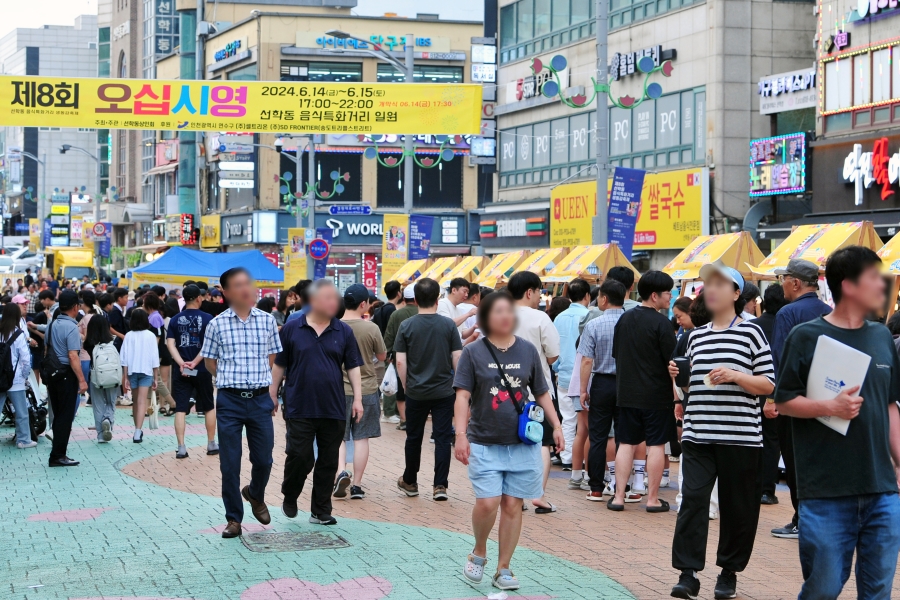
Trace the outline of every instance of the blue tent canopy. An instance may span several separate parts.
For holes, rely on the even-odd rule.
[[[218,283],[220,275],[227,270],[234,267],[242,267],[247,269],[257,282],[276,284],[280,287],[284,280],[284,272],[276,267],[260,252],[256,250],[224,253],[211,253],[177,247],[172,247],[154,261],[133,269],[132,276],[137,282],[181,283],[189,279],[206,281],[210,284]]]

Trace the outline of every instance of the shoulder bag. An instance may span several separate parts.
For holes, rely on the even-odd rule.
[[[509,386],[509,381],[503,370],[491,343],[484,337],[483,342],[488,349],[497,367],[501,379],[500,384],[507,392],[519,416],[518,421],[517,434],[522,444],[533,445],[541,443],[543,439],[543,428],[542,424],[544,417],[543,409],[534,402],[523,402],[524,406],[520,405]]]

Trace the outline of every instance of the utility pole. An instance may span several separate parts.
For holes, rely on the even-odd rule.
[[[407,132],[404,136],[404,183],[403,181],[404,189],[404,210],[407,214],[411,214],[413,209],[414,167],[414,163],[413,132]],[[405,48],[405,83],[414,83],[414,55],[415,39],[412,34],[407,34]]]
[[[197,12],[196,21],[197,27],[195,60],[196,80],[205,80],[205,39],[208,31],[205,26],[204,0],[196,0]],[[196,198],[194,211],[198,222],[194,226],[199,227],[199,221],[202,215],[201,190],[207,186],[200,176],[205,165],[200,162],[206,162],[200,146],[203,142],[204,133],[197,131],[195,149],[196,153],[195,166],[195,194]]]
[[[597,83],[604,91],[596,93],[596,162],[597,170],[596,215],[593,220],[592,227],[592,243],[596,245],[608,243],[608,177],[609,149],[608,134],[609,112],[606,89],[609,81],[608,76],[608,0],[596,0],[596,41],[597,63]]]
[[[313,133],[308,136],[307,156],[307,178],[309,191],[307,196],[308,208],[308,228],[313,231],[313,237],[315,237],[316,226],[315,222],[316,192],[315,163],[315,146]],[[307,278],[311,280],[314,279],[314,260],[307,258]],[[300,183],[300,152],[298,143],[297,158],[297,186],[299,189]],[[301,211],[298,206],[298,226],[302,226],[302,220]]]

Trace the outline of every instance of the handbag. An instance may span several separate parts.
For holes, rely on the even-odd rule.
[[[508,380],[495,353],[491,343],[486,338],[482,341],[488,349],[499,371],[501,380],[500,384],[507,392],[518,414],[517,434],[522,443],[528,445],[534,445],[543,441],[543,428],[541,424],[544,418],[543,409],[533,401],[525,402],[523,407],[519,404],[508,385]]]
[[[157,395],[155,390],[150,390],[149,405],[149,410],[150,414],[148,420],[149,429],[154,430],[159,429],[159,422],[158,418],[159,412],[159,407],[157,399]]]

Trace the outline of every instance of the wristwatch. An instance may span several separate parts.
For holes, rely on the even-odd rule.
[[[766,400],[766,404],[774,404],[775,402],[773,398],[767,398]]]

